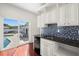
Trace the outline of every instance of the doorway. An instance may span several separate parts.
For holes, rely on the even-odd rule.
[[[3,47],[3,48],[7,49],[19,46],[20,44],[24,44],[29,41],[29,32],[28,34],[29,28],[29,24],[28,20],[22,20],[10,18],[4,18],[4,25],[3,23],[4,27],[4,33],[2,34],[4,34]]]

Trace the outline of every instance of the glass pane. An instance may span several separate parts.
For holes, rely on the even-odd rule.
[[[4,21],[4,36],[3,47],[9,49],[7,48],[12,48],[17,46],[18,44],[18,38],[19,40],[18,35],[18,21],[14,19],[5,18]]]
[[[19,32],[20,36],[20,40],[24,41],[28,41],[28,33],[29,25],[28,21],[24,20],[19,20],[19,28],[20,34]]]
[[[4,35],[3,48],[10,49],[8,48],[13,48],[19,46],[20,44],[24,44],[27,40],[28,42],[28,34],[29,26],[29,22],[25,20],[19,20],[15,19],[5,18],[4,21]]]

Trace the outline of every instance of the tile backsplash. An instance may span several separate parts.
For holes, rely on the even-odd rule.
[[[78,35],[79,26],[65,26],[61,27],[57,27],[57,33],[54,35],[59,36],[61,36],[67,38],[72,39],[75,40],[73,39],[78,39],[79,37],[78,38],[79,33]]]
[[[45,27],[41,29],[43,30],[42,33],[43,35],[50,36],[54,36],[67,38],[74,40],[78,39],[77,40],[79,39],[79,26],[51,26],[49,27]]]

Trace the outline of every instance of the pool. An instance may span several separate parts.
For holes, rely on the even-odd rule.
[[[9,38],[5,37],[3,43],[3,48],[5,48],[9,45],[11,41],[10,42]]]

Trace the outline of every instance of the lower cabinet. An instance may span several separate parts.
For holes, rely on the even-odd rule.
[[[79,51],[78,53],[79,48],[68,45],[61,43],[60,43],[46,39],[42,38],[40,40],[40,54],[43,56],[79,56]]]
[[[55,46],[55,42],[52,41],[47,39],[41,38],[40,41],[40,54],[43,56],[54,56],[54,52],[53,54]]]

